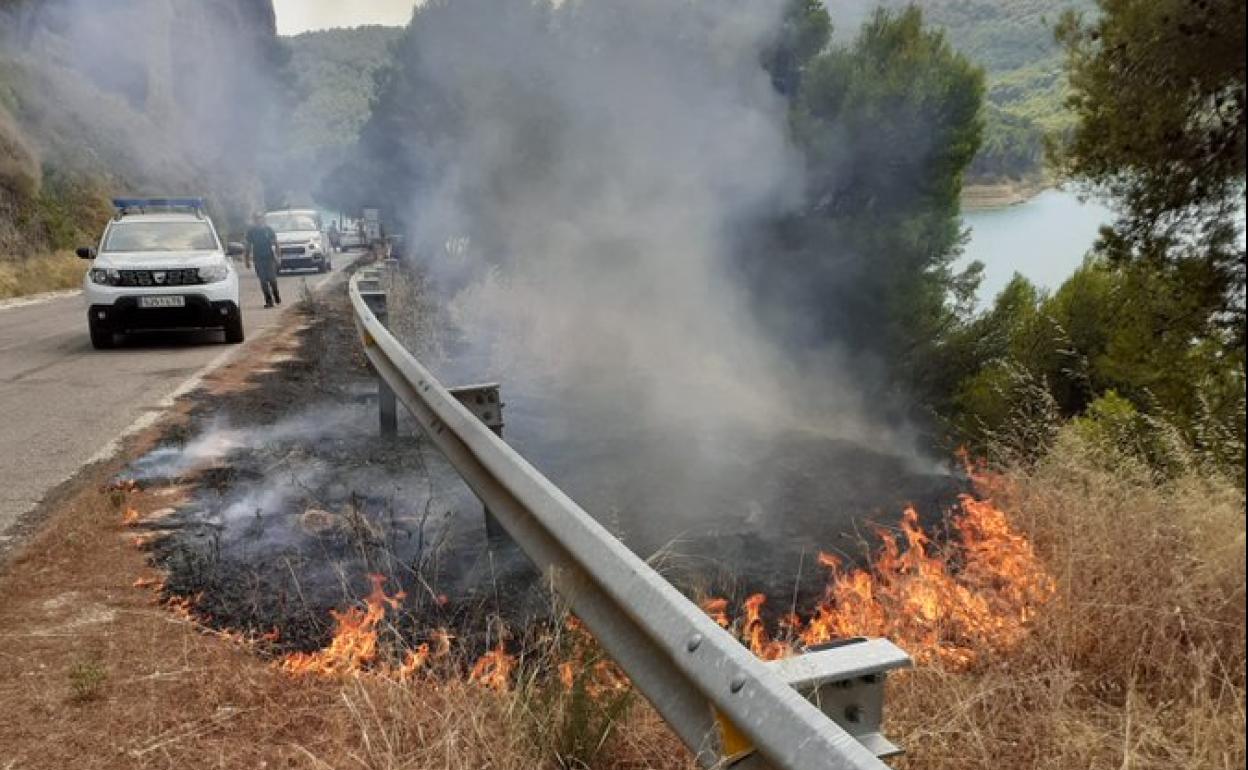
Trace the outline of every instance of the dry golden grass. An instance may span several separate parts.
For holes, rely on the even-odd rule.
[[[74,288],[81,284],[87,264],[70,252],[58,252],[49,256],[9,261],[0,259],[0,300],[43,292]]]
[[[911,770],[996,768],[1239,769],[1245,765],[1245,539],[1244,490],[1233,481],[1193,467],[1170,481],[1158,481],[1143,464],[1093,447],[1074,430],[1065,429],[1050,452],[1033,467],[1007,470],[1001,504],[1033,539],[1058,581],[1059,597],[1040,615],[1026,644],[1013,655],[962,675],[927,668],[896,679],[889,707],[893,731],[911,754],[897,766]]]
[[[1142,464],[1091,445],[1075,430],[1066,428],[1044,460],[1004,470],[999,500],[1042,552],[1059,586],[1059,595],[1042,611],[1025,643],[1007,658],[988,659],[971,671],[956,673],[929,666],[895,677],[890,691],[889,731],[910,753],[893,764],[902,770],[974,770],[978,768],[1110,769],[1243,768],[1245,760],[1245,547],[1244,490],[1237,482],[1194,467],[1164,482]],[[344,685],[343,703],[353,703],[343,737],[374,735],[368,768],[580,767],[559,751],[571,703],[569,694],[549,695],[549,683],[523,677],[514,692],[496,694],[457,682],[387,690],[381,708],[353,683]],[[690,760],[651,709],[639,700],[611,729],[611,739],[584,767],[689,770]],[[462,759],[439,764],[435,758],[452,754],[452,745]],[[503,745],[507,756],[489,753]]]

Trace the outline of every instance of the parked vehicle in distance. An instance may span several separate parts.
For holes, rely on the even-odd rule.
[[[311,209],[290,209],[270,212],[264,215],[265,224],[276,232],[279,247],[278,262],[279,271],[297,269],[315,269],[323,274],[332,268],[331,248],[318,211]]]
[[[229,244],[227,252],[205,210],[203,198],[124,198],[113,200],[116,213],[106,226],[98,248],[84,247],[76,250],[79,257],[93,262],[84,279],[84,297],[88,308],[87,319],[92,345],[97,349],[113,348],[120,334],[141,330],[222,329],[229,344],[244,342],[238,275],[230,256],[242,254],[241,244]]]
[[[364,249],[367,245],[358,223],[348,220],[344,220],[339,226],[341,249],[345,252],[354,249]]]

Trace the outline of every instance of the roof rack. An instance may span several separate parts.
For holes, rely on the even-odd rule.
[[[169,212],[174,211],[186,211],[194,214],[200,218],[204,218],[205,202],[203,197],[154,197],[152,198],[113,198],[113,205],[116,210],[115,218],[119,219],[128,214],[141,214],[159,211]]]

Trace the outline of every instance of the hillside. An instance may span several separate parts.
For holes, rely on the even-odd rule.
[[[222,225],[237,221],[265,195],[255,162],[263,148],[265,124],[281,59],[271,2],[248,0],[118,0],[106,9],[85,0],[0,0],[0,296],[60,286],[82,275],[72,261],[40,259],[92,240],[109,211],[108,198],[116,193],[143,194],[197,193],[207,195]],[[170,45],[176,25],[178,45]]]
[[[353,146],[371,111],[377,73],[391,61],[391,47],[404,31],[398,27],[364,26],[355,28],[309,32],[282,39],[289,54],[289,69],[292,86],[288,101],[292,103],[289,120],[282,122],[289,141],[284,148],[283,168],[289,196],[307,199],[315,192],[324,174],[340,163],[347,149]]]
[[[1063,104],[1066,91],[1063,55],[1054,38],[1053,27],[1067,10],[1090,14],[1096,11],[1095,0],[926,0],[930,22],[946,27],[954,45],[983,66],[988,77],[985,143],[969,172],[972,181],[1020,180],[1043,174],[1045,134],[1068,130],[1073,123]]]
[[[1091,15],[1096,9],[1095,0],[916,0],[929,24],[945,28],[953,45],[985,69],[988,83],[984,145],[968,173],[971,183],[1016,182],[1033,181],[1043,174],[1045,133],[1065,131],[1072,123],[1063,106],[1066,85],[1062,53],[1053,36],[1053,27],[1067,9]],[[911,0],[861,0],[849,3],[843,13],[832,11],[843,34],[850,34],[873,7],[902,8]]]

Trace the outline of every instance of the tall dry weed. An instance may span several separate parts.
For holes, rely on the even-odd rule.
[[[1001,502],[1033,540],[1059,584],[1059,594],[1037,620],[1027,644],[1015,654],[961,675],[928,668],[895,679],[891,704],[893,730],[912,754],[897,765],[912,770],[995,768],[1158,768],[1243,768],[1245,761],[1245,503],[1243,487],[1233,480],[1196,465],[1166,480],[1132,454],[1093,443],[1076,429],[1062,429],[1049,450],[1033,463],[1006,468]]]

